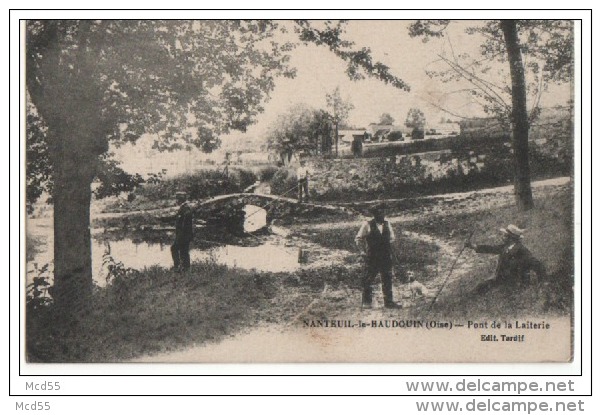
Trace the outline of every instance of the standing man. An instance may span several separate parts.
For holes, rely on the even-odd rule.
[[[356,235],[355,242],[360,250],[365,259],[365,272],[362,281],[363,288],[362,299],[362,304],[364,308],[372,308],[372,285],[377,274],[380,272],[384,297],[384,306],[387,308],[397,309],[402,307],[393,301],[392,286],[392,248],[391,243],[396,239],[393,230],[388,221],[385,220],[384,213],[381,207],[373,207],[370,212],[374,216],[372,220],[364,222]]]
[[[310,170],[305,164],[305,160],[300,160],[300,165],[297,169],[296,174],[297,174],[298,200],[299,204],[303,202],[303,191],[304,191],[306,203],[309,201],[309,197],[308,182],[310,174]]]
[[[188,271],[190,267],[190,258],[189,249],[193,236],[193,219],[192,210],[187,201],[187,194],[184,192],[176,192],[176,199],[180,207],[176,216],[175,231],[175,241],[171,247],[171,251],[174,264],[174,269],[177,271]]]
[[[497,245],[474,245],[470,242],[466,242],[465,246],[474,250],[478,253],[496,254],[499,255],[494,279],[486,281],[479,290],[502,284],[512,284],[531,283],[531,272],[535,272],[538,280],[544,280],[546,277],[546,271],[544,265],[523,245],[522,240],[523,234],[525,230],[511,224],[505,228],[499,229],[504,235],[502,243]]]

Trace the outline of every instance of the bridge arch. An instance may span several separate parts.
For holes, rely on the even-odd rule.
[[[249,193],[236,193],[217,196],[195,204],[195,217],[211,224],[222,224],[230,230],[240,230],[245,218],[243,209],[245,205],[254,205],[267,210],[267,225],[275,219],[289,219],[308,218],[316,215],[330,217],[350,216],[354,213],[348,208],[331,205],[308,203],[298,203],[296,199],[275,195],[269,195]]]

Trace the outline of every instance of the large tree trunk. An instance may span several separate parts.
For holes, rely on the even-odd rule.
[[[49,145],[49,157],[52,165],[54,181],[52,195],[54,207],[54,277],[53,298],[62,318],[69,323],[76,322],[81,314],[88,310],[93,287],[91,255],[90,213],[91,193],[91,184],[97,172],[98,157],[107,150],[108,144],[98,108],[100,100],[97,96],[82,93],[66,93],[60,107],[61,111],[54,113],[47,111],[42,113],[48,123]],[[78,80],[75,84],[80,86],[83,81]]]
[[[87,154],[74,148],[64,148],[54,154],[53,160],[54,176],[53,200],[54,206],[54,281],[53,296],[57,306],[61,309],[67,318],[78,315],[87,308],[92,291],[93,283],[92,276],[90,220],[91,184],[94,177],[96,161]],[[68,140],[77,147],[77,140]]]
[[[509,61],[512,86],[512,112],[511,116],[512,134],[512,143],[514,154],[514,191],[518,210],[528,210],[534,207],[530,180],[529,151],[528,144],[529,126],[526,99],[526,84],[516,22],[515,20],[502,20],[501,24]]]
[[[54,208],[54,297],[57,304],[62,308],[74,311],[84,306],[91,293],[92,281],[90,226],[90,203],[91,195],[90,180],[80,176],[74,176],[65,180],[56,180],[53,194]]]
[[[91,260],[90,219],[91,184],[95,176],[99,156],[108,150],[108,137],[113,125],[102,118],[104,90],[93,82],[96,54],[89,54],[90,21],[82,20],[78,25],[77,31],[69,34],[76,37],[78,47],[73,61],[65,60],[60,39],[64,34],[60,27],[60,21],[48,22],[46,36],[40,39],[37,50],[41,50],[45,58],[38,63],[33,54],[27,54],[27,85],[33,104],[48,126],[48,152],[53,171],[54,235],[54,283],[52,295],[63,319],[67,323],[76,322],[80,314],[87,309],[93,286]]]

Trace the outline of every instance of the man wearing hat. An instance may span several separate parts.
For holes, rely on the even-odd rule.
[[[305,160],[301,159],[300,161],[300,165],[297,169],[296,173],[297,177],[297,199],[299,203],[303,203],[303,192],[305,196],[305,201],[308,202],[309,200],[309,183],[310,169],[305,164]]]
[[[523,234],[525,230],[511,224],[505,228],[499,229],[504,235],[503,242],[498,245],[474,245],[470,242],[466,242],[466,247],[473,249],[478,253],[482,253],[495,254],[499,255],[494,281],[489,282],[493,285],[501,284],[526,283],[530,283],[530,272],[534,270],[539,281],[546,279],[546,271],[544,266],[522,243]]]
[[[372,284],[377,274],[380,272],[385,305],[386,308],[401,308],[401,306],[393,301],[392,286],[392,250],[391,243],[396,239],[393,230],[388,221],[385,220],[383,210],[380,206],[376,206],[369,211],[374,218],[363,223],[356,236],[355,241],[365,258],[365,263],[366,267],[362,282],[363,287],[362,300],[363,307],[367,308],[371,308],[372,304]]]
[[[175,231],[175,241],[171,247],[171,251],[174,264],[174,269],[178,271],[187,271],[190,267],[190,258],[189,249],[193,236],[193,219],[192,210],[187,201],[187,194],[184,192],[176,192],[176,199],[180,207],[176,216]]]

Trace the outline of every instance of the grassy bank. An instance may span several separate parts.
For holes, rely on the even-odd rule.
[[[478,292],[478,287],[485,281],[493,277],[497,256],[476,254],[470,250],[466,250],[461,260],[473,265],[471,270],[462,278],[446,287],[439,300],[431,310],[420,309],[419,312],[448,317],[465,318],[476,316],[495,318],[505,317],[565,315],[571,313],[573,302],[574,265],[573,246],[573,189],[569,187],[557,195],[535,199],[535,209],[520,213],[513,205],[469,214],[460,214],[430,218],[426,221],[418,220],[406,225],[407,229],[431,234],[455,244],[458,251],[472,231],[472,242],[476,244],[491,244],[500,243],[501,237],[499,229],[512,223],[526,229],[523,242],[533,254],[545,264],[548,275],[547,280],[535,285],[497,287],[482,293]]]
[[[32,362],[108,362],[125,360],[142,355],[181,349],[196,344],[216,341],[263,322],[285,325],[301,312],[325,318],[347,317],[359,313],[361,268],[358,264],[335,264],[321,269],[303,269],[290,273],[272,274],[232,269],[210,262],[194,263],[189,274],[178,274],[166,269],[152,268],[118,277],[108,287],[96,289],[87,314],[81,316],[77,324],[67,327],[58,325],[59,313],[52,305],[27,308],[27,359]],[[467,250],[461,256],[457,270],[449,280],[436,304],[431,309],[428,301],[417,302],[400,311],[400,315],[424,319],[461,320],[481,318],[539,317],[570,314],[573,301],[574,260],[573,255],[572,188],[565,188],[558,194],[537,198],[535,208],[527,212],[518,212],[512,205],[468,213],[429,215],[393,225],[398,238],[394,248],[403,271],[412,270],[419,281],[427,284],[446,275],[452,261],[471,232],[473,243],[494,243],[500,239],[498,229],[512,223],[527,229],[523,243],[547,266],[549,277],[544,283],[533,286],[500,287],[479,294],[478,285],[493,276],[496,260],[494,255],[479,255]],[[299,225],[295,229],[297,235],[326,247],[356,252],[354,241],[357,225],[325,229]],[[432,236],[439,241],[413,236],[404,230]],[[321,294],[327,284],[328,295]],[[403,212],[389,212],[390,216]],[[399,288],[400,280],[393,283]]]
[[[422,282],[427,273],[427,269],[436,265],[439,251],[439,247],[432,243],[403,235],[401,226],[396,224],[392,226],[396,236],[396,240],[393,244],[393,249],[394,255],[393,259],[394,267],[399,277],[403,275],[408,271],[413,272]],[[346,228],[323,229],[316,233],[310,233],[303,236],[306,238],[325,247],[333,249],[341,249],[357,253],[357,261],[360,261],[359,251],[355,244],[354,239],[358,229],[355,227],[344,227]]]
[[[175,205],[175,192],[186,192],[191,200],[200,200],[224,194],[241,192],[247,187],[255,182],[261,175],[269,174],[269,168],[265,168],[255,171],[248,169],[236,167],[232,167],[226,175],[223,169],[207,170],[201,170],[191,173],[165,178],[159,178],[154,182],[144,184],[134,190],[129,196],[127,200],[116,200],[105,205],[102,211],[109,212],[124,212],[171,207]]]
[[[234,332],[242,327],[254,324],[255,312],[275,295],[277,289],[272,279],[264,275],[205,262],[194,264],[189,274],[180,274],[156,267],[115,279],[110,286],[96,289],[88,315],[83,315],[76,325],[63,328],[56,323],[58,310],[50,306],[27,310],[27,357],[30,362],[110,362],[156,352],[174,350],[182,346],[216,340]]]
[[[167,352],[213,341],[217,342],[246,328],[252,328],[262,323],[273,323],[282,327],[288,324],[322,292],[326,284],[335,289],[360,290],[360,269],[334,265],[318,269],[306,269],[285,273],[261,273],[228,268],[211,262],[194,263],[189,274],[181,274],[155,267],[114,280],[110,286],[96,289],[88,315],[81,315],[77,323],[68,327],[57,324],[59,311],[52,306],[27,307],[27,358],[29,362],[118,362],[144,355]]]
[[[502,241],[499,229],[512,223],[526,229],[524,244],[545,264],[548,274],[547,280],[534,285],[499,287],[482,292],[478,291],[479,286],[494,275],[497,256],[477,254],[468,249],[463,252],[456,267],[435,304],[430,309],[430,301],[424,300],[413,305],[409,311],[415,318],[470,319],[476,318],[543,317],[554,315],[569,315],[572,311],[574,272],[572,215],[573,211],[573,188],[567,187],[559,193],[537,198],[534,209],[522,213],[513,206],[498,207],[476,212],[420,217],[412,221],[393,225],[397,238],[394,248],[404,269],[412,271],[419,282],[427,284],[435,277],[445,278],[453,261],[472,231],[472,242],[476,244],[494,244]],[[350,226],[336,229],[321,229],[317,232],[308,233],[306,237],[324,246],[356,252],[354,241],[357,226]],[[432,236],[452,249],[447,253],[442,252],[435,244],[403,235],[403,230]],[[388,210],[389,215],[402,215],[403,211]],[[439,283],[433,291],[438,291]],[[397,279],[394,284],[401,284]]]
[[[509,224],[514,224],[526,230],[523,239],[524,244],[531,250],[534,255],[545,263],[550,273],[561,272],[560,278],[571,278],[573,271],[573,197],[574,191],[572,186],[567,186],[559,192],[535,198],[535,207],[528,211],[520,211],[513,205],[474,212],[448,215],[429,216],[426,220],[418,219],[403,225],[404,229],[427,234],[451,241],[464,242],[472,231],[472,241],[476,244],[489,244],[498,243],[501,239],[500,228],[504,228]]]

